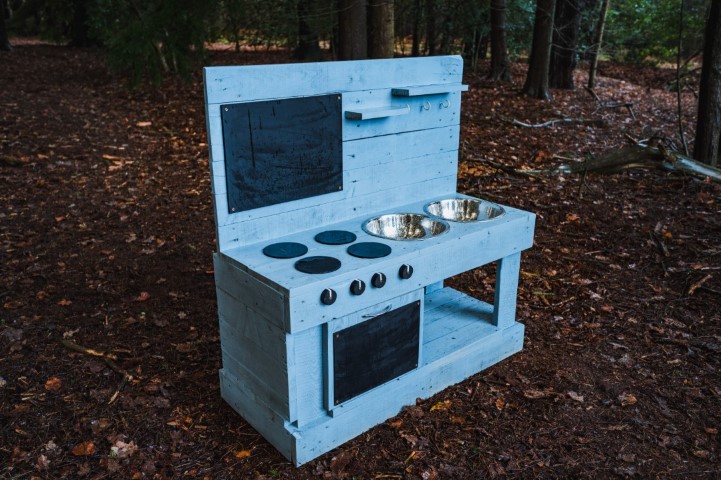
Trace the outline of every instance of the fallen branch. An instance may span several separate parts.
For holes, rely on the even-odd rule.
[[[611,174],[634,168],[657,168],[667,171],[684,173],[704,178],[708,176],[712,181],[721,183],[721,169],[704,164],[676,152],[670,151],[662,147],[658,148],[639,146],[633,146],[613,153],[604,157],[593,159],[579,164],[563,165],[543,171],[534,171],[530,173],[553,173],[557,174],[590,172]]]
[[[122,375],[125,382],[131,382],[136,379],[142,379],[142,377],[133,375],[118,365],[115,361],[118,358],[114,354],[108,353],[85,347],[64,338],[60,343],[65,347],[77,352],[101,358],[103,359],[107,366],[116,372]]]
[[[606,121],[599,119],[592,119],[576,118],[564,117],[536,124],[531,124],[520,121],[516,119],[509,119],[501,117],[506,122],[514,125],[529,128],[541,128],[550,126],[561,123],[597,124],[605,125]]]
[[[621,107],[625,107],[633,119],[636,120],[635,114],[633,110],[634,102],[603,102],[593,90],[587,86],[583,88],[585,88],[593,97],[597,103],[600,108],[613,109]]]
[[[700,280],[691,285],[688,291],[688,295],[690,296],[694,294],[696,290],[703,286],[704,282],[705,283],[712,278],[712,274],[708,274]]]

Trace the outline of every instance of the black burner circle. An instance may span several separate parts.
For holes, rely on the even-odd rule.
[[[299,271],[310,274],[320,274],[329,273],[338,270],[341,266],[341,261],[333,257],[321,256],[312,256],[298,260],[295,264],[295,268]]]
[[[290,242],[281,242],[266,246],[263,250],[263,252],[266,256],[274,258],[283,259],[293,258],[301,256],[308,252],[308,247],[300,243]]]
[[[355,241],[357,237],[354,233],[346,231],[338,230],[328,230],[330,231],[325,231],[318,234],[314,237],[317,242],[328,245],[339,245],[351,243]]]
[[[347,250],[348,254],[359,258],[370,259],[388,256],[392,251],[391,247],[385,244],[377,242],[361,242],[350,246]]]

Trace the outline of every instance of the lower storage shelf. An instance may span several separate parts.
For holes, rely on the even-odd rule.
[[[492,324],[493,306],[449,288],[442,288],[425,295],[421,344],[421,362],[417,368],[360,395],[346,405],[342,405],[312,421],[299,427],[297,422],[290,422],[263,401],[262,397],[232,371],[226,367],[220,371],[222,397],[286,457],[297,465],[308,462],[397,414],[403,406],[414,404],[417,398],[427,398],[449,386],[457,383],[521,350],[523,345],[524,326],[514,321],[501,328]],[[296,364],[296,375],[313,374],[302,370],[303,366]],[[303,402],[305,398],[290,398],[290,403]],[[316,385],[322,391],[324,385]]]

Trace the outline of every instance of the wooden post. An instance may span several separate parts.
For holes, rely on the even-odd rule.
[[[515,320],[517,289],[520,270],[520,252],[501,258],[497,263],[496,281],[495,288],[493,318],[493,324],[500,328],[504,328],[512,324]]]

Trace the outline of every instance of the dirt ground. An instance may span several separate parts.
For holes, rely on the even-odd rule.
[[[678,139],[675,94],[658,89],[674,75],[615,65],[603,65],[597,94],[602,101],[634,102],[633,110],[601,108],[586,90],[555,91],[551,103],[517,96],[526,67],[515,64],[513,85],[484,81],[485,63],[465,76],[472,89],[463,96],[459,191],[537,213],[536,245],[523,255],[517,318],[527,326],[524,351],[416,405],[297,470],[219,397],[220,348],[211,257],[215,244],[200,70],[188,83],[172,80],[160,86],[128,90],[123,78],[109,74],[99,52],[27,42],[0,59],[0,478],[346,478],[350,479],[603,478],[719,478],[721,408],[721,186],[674,173],[634,169],[613,175],[528,176],[515,174],[497,164],[529,170],[582,161],[647,138]],[[494,269],[485,266],[448,280],[450,285],[478,298],[492,301]],[[266,52],[212,52],[208,64],[287,62],[285,51]],[[599,120],[532,129],[511,125],[511,118],[534,124],[561,116]],[[683,95],[686,138],[692,141],[696,100],[691,90]],[[74,344],[98,353],[73,351]]]

